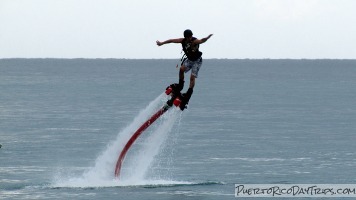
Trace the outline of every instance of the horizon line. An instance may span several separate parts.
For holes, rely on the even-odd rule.
[[[86,60],[84,59],[91,60],[181,60],[177,58],[108,58],[99,58],[101,57],[95,58],[75,57],[71,58],[67,58],[49,57],[11,57],[9,58],[0,58],[0,60],[20,59],[56,59],[61,60],[59,59],[66,60],[72,60],[79,59]],[[202,58],[205,60],[356,60],[356,58]]]

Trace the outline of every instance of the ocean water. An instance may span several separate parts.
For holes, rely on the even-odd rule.
[[[122,147],[139,126],[164,104],[168,97],[163,93],[167,85],[178,81],[177,60],[127,60],[105,59],[1,59],[0,64],[0,161],[0,199],[196,199],[234,199],[235,183],[254,184],[356,184],[356,60],[204,60],[188,109],[183,112],[173,108],[147,129],[131,148],[124,161],[120,179],[114,176],[115,165]],[[186,75],[185,92],[188,86],[189,75]]]

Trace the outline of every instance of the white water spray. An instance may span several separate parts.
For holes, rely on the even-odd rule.
[[[154,100],[143,110],[137,116],[130,125],[129,125],[119,133],[115,141],[109,143],[106,149],[96,160],[94,166],[85,172],[80,177],[70,178],[58,178],[53,185],[55,187],[103,187],[133,185],[162,184],[181,184],[182,182],[169,181],[165,180],[145,180],[145,176],[155,157],[159,152],[165,142],[175,123],[180,115],[181,111],[174,107],[164,114],[156,126],[152,127],[152,131],[145,140],[144,144],[138,152],[124,163],[122,175],[120,180],[114,178],[114,173],[116,162],[121,151],[126,143],[139,126],[143,123],[167,101],[167,96],[163,93]]]
[[[178,118],[179,114],[177,109],[173,108],[174,109],[170,110],[164,115],[162,120],[159,125],[155,127],[152,133],[147,137],[145,139],[140,151],[131,159],[126,162],[128,167],[124,168],[121,179],[126,182],[130,182],[134,183],[145,179],[147,172],[155,157],[164,146],[169,134]]]

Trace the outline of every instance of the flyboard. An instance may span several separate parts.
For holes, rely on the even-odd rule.
[[[174,105],[174,106],[179,107],[181,102],[182,96],[180,92],[175,90],[174,84],[173,84],[168,87],[167,88],[165,92],[166,94],[171,96],[171,99],[167,101],[167,102],[163,107],[150,117],[147,121],[143,123],[131,137],[126,144],[122,150],[119,156],[116,164],[115,173],[115,177],[120,177],[120,173],[123,161],[127,152],[132,145],[141,134],[144,131],[162,115]]]

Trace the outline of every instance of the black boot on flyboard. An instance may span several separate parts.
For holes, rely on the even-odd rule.
[[[193,92],[193,89],[191,88],[189,88],[186,93],[181,94],[181,102],[179,106],[180,106],[180,108],[182,111],[187,108],[187,105],[190,99]]]

